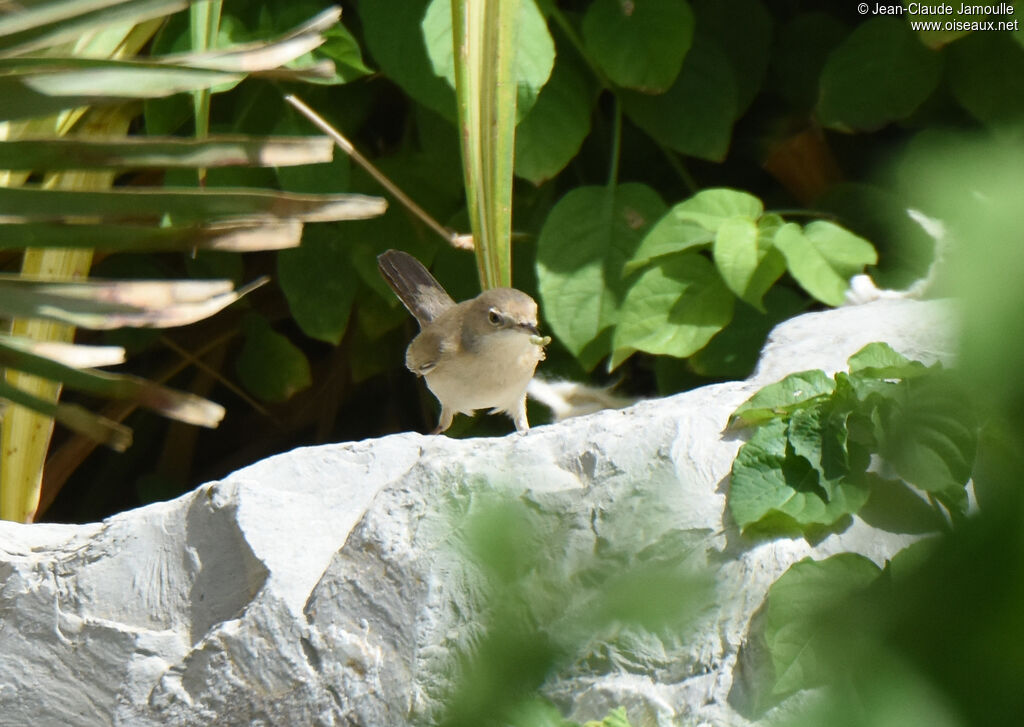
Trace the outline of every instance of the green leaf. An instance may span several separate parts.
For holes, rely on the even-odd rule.
[[[266,402],[277,403],[286,401],[298,392],[311,386],[310,368],[306,356],[284,336],[274,331],[264,317],[250,312],[243,321],[245,340],[236,362],[236,371],[243,386],[251,393]]]
[[[677,205],[667,212],[651,229],[645,236],[636,251],[632,259],[628,261],[624,268],[624,273],[629,274],[645,266],[652,260],[661,256],[679,252],[694,251],[708,246],[714,239],[714,233],[689,219],[682,219],[676,214],[677,210],[684,209],[685,202]]]
[[[729,491],[729,510],[741,531],[792,532],[808,534],[833,526],[843,518],[855,513],[865,504],[869,493],[862,483],[845,479],[833,481],[822,480],[810,463],[787,446],[788,422],[774,419],[759,427],[748,442],[741,447],[732,467]]]
[[[823,253],[804,234],[799,225],[790,222],[779,229],[774,238],[775,247],[784,255],[789,273],[805,290],[817,299],[829,305],[838,306],[844,302],[849,279],[837,273]]]
[[[772,42],[772,17],[760,0],[731,0],[726,3],[715,0],[700,0],[694,4],[697,25],[701,34],[713,38],[728,59],[733,71],[736,84],[737,100],[736,116],[741,116],[754,100],[761,86],[769,64],[769,58]]]
[[[712,250],[715,264],[725,283],[736,296],[745,299],[745,294],[758,263],[758,226],[752,219],[741,217],[734,217],[725,220],[716,233]]]
[[[806,406],[822,397],[832,394],[835,389],[835,382],[819,369],[790,374],[780,381],[762,388],[734,411],[730,418],[730,425],[749,426],[782,416],[795,408]]]
[[[456,119],[456,103],[453,85],[435,74],[422,30],[422,21],[429,5],[429,0],[374,0],[359,4],[358,13],[362,24],[365,41],[372,57],[386,76],[397,84],[414,99],[451,121]]]
[[[689,5],[683,0],[645,0],[641,2],[623,2],[619,0],[595,0],[587,9],[582,22],[582,36],[589,54],[614,84],[646,93],[662,93],[672,85],[678,75],[692,40],[694,28],[694,17]]]
[[[613,188],[597,187],[580,187],[566,194],[550,212],[540,233],[537,251],[537,266],[541,307],[555,334],[588,371],[610,351],[607,344],[594,344],[600,334],[618,321],[620,303],[625,292],[623,268],[650,227],[665,211],[664,204],[653,190],[641,184],[625,184]]]
[[[760,199],[746,192],[725,188],[714,188],[702,191],[672,208],[672,214],[679,220],[693,222],[712,232],[717,232],[720,226],[732,218],[740,217],[758,221],[763,212],[763,205]]]
[[[348,30],[340,23],[323,33],[327,41],[316,51],[335,62],[337,80],[346,83],[371,74],[373,71],[365,65],[362,56],[362,52],[356,40]]]
[[[661,144],[681,153],[713,161],[723,161],[728,151],[738,106],[736,83],[727,59],[713,41],[697,35],[675,82],[663,95],[650,95],[636,91],[622,90],[618,94],[626,115],[639,127]]]
[[[791,566],[769,589],[766,601],[763,637],[774,669],[774,683],[771,692],[778,697],[825,684],[830,673],[829,634],[830,624],[825,614],[849,596],[866,588],[877,579],[881,571],[870,559],[855,553],[842,553],[820,561],[807,558]]]
[[[516,41],[515,74],[518,86],[516,110],[518,120],[523,119],[531,109],[552,72],[555,58],[555,48],[545,20],[533,0],[519,0],[519,15],[516,24]],[[436,75],[446,80],[455,89],[455,66],[452,33],[452,15],[451,0],[431,0],[421,23],[427,53]]]
[[[995,126],[1017,124],[1024,118],[1024,49],[1004,32],[1000,33],[975,32],[951,45],[948,50],[950,87],[955,98],[969,113],[983,123]]]
[[[805,226],[804,235],[839,275],[847,280],[855,275],[862,273],[865,266],[877,263],[877,253],[871,243],[839,226],[831,222],[818,220]]]
[[[568,60],[560,56],[550,77],[530,111],[517,126],[515,144],[515,174],[537,185],[555,176],[576,156],[591,127],[591,111],[596,98],[595,87],[591,75],[570,56]]]
[[[640,275],[629,289],[621,306],[618,323],[613,334],[613,354],[608,369],[614,369],[635,351],[684,357],[691,355],[705,346],[711,338],[726,326],[732,318],[734,299],[711,264],[702,255],[685,254],[662,259]]]
[[[906,378],[922,374],[929,370],[920,362],[908,359],[894,350],[890,345],[883,342],[874,342],[867,345],[854,354],[847,360],[851,374],[859,374],[863,377],[883,378],[887,379]]]
[[[777,286],[769,290],[763,298],[764,312],[760,312],[750,305],[737,305],[731,322],[700,351],[693,355],[688,361],[690,368],[700,375],[711,378],[740,380],[749,376],[754,369],[767,336],[777,324],[803,311],[807,307],[808,299],[787,286]]]
[[[903,20],[895,18],[877,17],[863,22],[831,53],[822,72],[817,114],[824,125],[844,131],[871,131],[911,115],[934,90],[940,79],[942,64],[940,56],[921,44]]]
[[[758,263],[742,295],[742,299],[759,311],[765,312],[763,300],[765,295],[786,270],[785,256],[774,246],[774,236],[784,223],[780,216],[772,214],[763,216],[758,223],[757,253]]]
[[[959,496],[971,475],[977,448],[977,427],[971,402],[953,375],[943,371],[933,371],[929,375],[905,380],[900,387],[900,395],[893,405],[882,410],[879,449],[881,455],[903,479],[926,491]]]
[[[346,330],[357,287],[357,278],[352,262],[348,244],[338,229],[322,225],[307,227],[302,246],[296,249],[284,251],[278,254],[278,278],[293,317],[306,335],[333,345],[339,344]]]

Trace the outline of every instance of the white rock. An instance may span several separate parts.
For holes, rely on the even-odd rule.
[[[752,380],[714,386],[535,429],[526,437],[462,440],[408,434],[298,450],[272,457],[176,499],[82,526],[0,524],[0,723],[7,725],[353,725],[394,727],[435,712],[448,687],[456,647],[479,637],[481,597],[473,566],[453,555],[452,514],[473,509],[492,489],[513,495],[562,528],[560,547],[544,557],[571,570],[604,548],[627,555],[666,538],[683,537],[716,566],[717,607],[686,642],[645,637],[626,650],[603,642],[605,662],[581,660],[545,685],[545,692],[574,720],[594,719],[623,704],[635,725],[746,725],[734,693],[734,671],[753,616],[770,584],[796,560],[847,551],[863,553],[880,564],[911,540],[855,521],[850,528],[813,545],[800,538],[755,543],[740,536],[724,511],[727,478],[740,438],[721,434],[730,412],[761,386],[799,369],[843,370],[848,356],[869,342],[883,339],[908,356],[928,361],[950,358],[954,340],[948,304],[881,299],[871,304],[800,316],[775,330]]]

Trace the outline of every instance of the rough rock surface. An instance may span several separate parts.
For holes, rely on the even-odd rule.
[[[800,538],[756,543],[740,536],[724,512],[726,480],[741,439],[721,434],[729,413],[760,387],[796,370],[845,368],[846,358],[870,341],[885,340],[907,356],[928,361],[952,355],[951,309],[943,303],[887,300],[798,317],[774,331],[754,377],[533,429],[528,436],[463,441],[410,434],[297,450],[269,458],[176,499],[80,526],[0,524],[0,722],[4,725],[353,725],[395,727],[432,713],[448,684],[454,649],[479,633],[479,600],[469,566],[452,557],[452,512],[464,513],[490,489],[510,493],[542,516],[555,518],[565,535],[549,559],[579,562],[611,543],[626,564],[643,549],[684,535],[716,569],[717,605],[685,643],[648,641],[630,646],[592,645],[607,658],[582,660],[545,684],[545,692],[574,720],[601,718],[613,707],[626,705],[633,725],[746,725],[736,700],[738,654],[769,585],[795,561],[849,550],[881,562],[909,542],[906,536],[875,529],[856,518],[850,528],[813,545]]]

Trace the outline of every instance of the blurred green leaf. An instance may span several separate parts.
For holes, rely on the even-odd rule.
[[[275,331],[264,318],[254,313],[248,313],[244,319],[243,326],[245,336],[243,345],[236,361],[236,369],[240,382],[248,391],[264,401],[274,403],[285,402],[295,394],[309,387],[312,381],[309,363],[305,355],[286,337]]]
[[[647,0],[635,3],[616,0],[595,0],[586,10],[582,23],[582,37],[589,54],[614,84],[646,93],[662,93],[671,87],[679,73],[690,46],[694,31],[694,16],[686,0]]]
[[[948,76],[952,93],[959,103],[974,117],[989,126],[1018,125],[1024,120],[1024,48],[1004,32],[975,32],[951,45],[948,50],[949,64]]]
[[[787,102],[801,111],[813,109],[819,98],[819,78],[829,55],[849,33],[849,29],[839,20],[829,13],[821,11],[799,13],[779,27],[769,69],[770,83]]]
[[[623,90],[618,94],[627,117],[659,143],[680,153],[713,161],[723,161],[730,147],[733,123],[737,115],[738,103],[735,77],[727,59],[714,41],[697,34],[675,81],[667,91],[660,95],[651,95],[635,91]]]
[[[822,71],[820,96],[816,112],[824,125],[846,131],[871,131],[908,116],[931,94],[940,80],[942,61],[939,55],[922,45],[902,18],[876,17],[863,22],[830,54]]]
[[[763,631],[763,638],[770,654],[774,675],[771,693],[777,697],[828,683],[829,672],[825,665],[830,661],[831,631],[826,615],[830,608],[852,594],[866,588],[877,579],[881,571],[871,560],[859,554],[843,553],[818,561],[805,559],[793,565],[770,587],[766,601]]]

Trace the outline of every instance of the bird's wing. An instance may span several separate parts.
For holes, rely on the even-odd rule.
[[[442,313],[455,305],[454,301],[424,266],[414,257],[404,252],[391,249],[378,256],[378,267],[385,280],[403,304],[418,321],[422,329]]]

